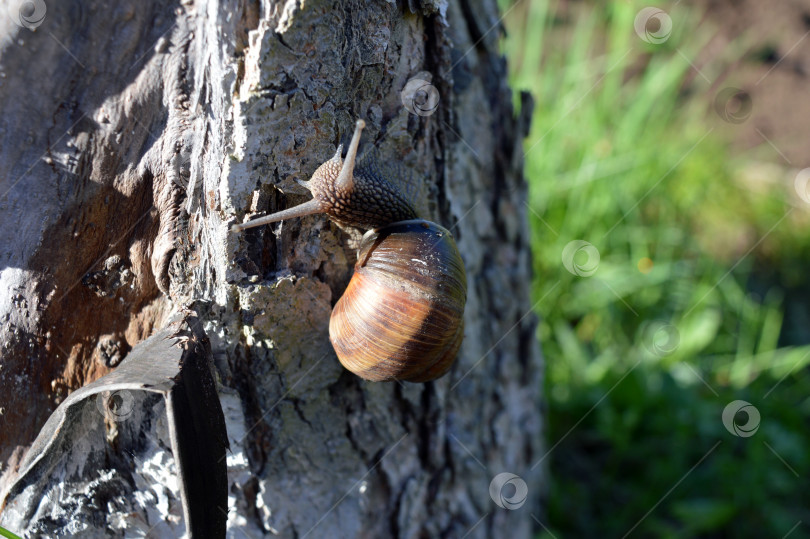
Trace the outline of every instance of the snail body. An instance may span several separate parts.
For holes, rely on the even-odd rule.
[[[362,238],[354,273],[347,288],[332,310],[329,328],[330,340],[341,363],[354,374],[372,381],[399,380],[423,382],[438,378],[449,370],[457,354],[463,338],[463,315],[466,298],[466,278],[463,262],[450,232],[437,224],[419,219],[411,203],[396,186],[369,168],[355,171],[354,164],[364,121],[358,120],[345,160],[341,159],[341,146],[334,157],[319,167],[308,182],[299,182],[313,193],[313,199],[298,206],[234,226],[238,230],[300,216],[323,212],[339,224],[369,229]]]

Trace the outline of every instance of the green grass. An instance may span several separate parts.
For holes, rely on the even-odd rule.
[[[790,184],[748,188],[738,179],[751,163],[731,150],[721,123],[712,111],[708,85],[687,84],[690,67],[681,54],[692,58],[708,41],[685,6],[672,11],[674,33],[661,45],[646,44],[633,31],[634,17],[645,4],[615,0],[597,4],[573,2],[568,19],[561,18],[554,2],[522,0],[507,15],[503,49],[509,61],[513,88],[532,92],[535,102],[532,132],[525,142],[535,279],[533,295],[541,321],[538,333],[546,360],[547,431],[549,484],[545,524],[559,537],[630,537],[782,537],[801,521],[790,537],[807,537],[810,511],[803,483],[810,472],[810,398],[810,351],[808,330],[787,340],[783,328],[785,296],[800,290],[810,257],[808,209],[791,207]],[[724,428],[720,415],[727,404],[738,399],[751,402],[761,413],[760,429],[751,437],[735,437]],[[576,239],[588,242],[599,252],[598,266],[583,248],[567,258],[570,268],[595,269],[591,276],[574,275],[563,264],[565,246]],[[503,0],[502,12],[514,4]]]
[[[9,539],[22,539],[21,537],[6,529],[2,527],[0,527],[0,536],[5,537]]]

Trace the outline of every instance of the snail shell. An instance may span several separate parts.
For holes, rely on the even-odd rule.
[[[399,380],[422,382],[435,379],[446,373],[455,358],[463,338],[463,315],[466,298],[466,280],[463,262],[450,232],[437,224],[422,219],[396,222],[368,232],[363,237],[354,274],[346,290],[333,309],[329,327],[330,339],[341,363],[350,371],[363,378],[374,381]]]

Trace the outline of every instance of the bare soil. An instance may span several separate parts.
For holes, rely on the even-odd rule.
[[[711,107],[720,119],[723,109],[733,120],[720,122],[719,126],[729,129],[738,148],[756,158],[799,169],[810,167],[810,22],[810,0],[692,0],[683,3],[704,16],[698,25],[713,35],[709,43],[693,58],[694,83],[709,86],[707,97],[712,99]],[[674,24],[678,24],[679,7],[675,5],[669,11]],[[728,88],[740,89],[743,93],[722,92]]]

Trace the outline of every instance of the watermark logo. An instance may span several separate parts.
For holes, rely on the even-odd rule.
[[[132,415],[134,407],[134,398],[130,392],[126,390],[119,390],[115,391],[105,391],[98,394],[96,398],[96,404],[98,409],[101,414],[117,422],[123,421]]]
[[[660,44],[668,40],[672,32],[672,21],[669,15],[664,11],[658,8],[652,7],[647,7],[638,12],[634,22],[634,28],[637,35],[644,41],[651,44]]]
[[[798,172],[794,182],[794,186],[797,194],[803,202],[810,204],[810,190],[807,189],[810,187],[810,168],[806,168]]]
[[[732,434],[736,436],[745,438],[753,436],[757,431],[759,427],[761,418],[759,410],[750,403],[742,400],[736,400],[729,403],[724,409],[722,413],[722,421],[725,428]]]
[[[8,7],[8,12],[10,17],[18,26],[26,28],[33,31],[43,23],[47,9],[44,0],[12,0]]]
[[[512,473],[505,472],[497,475],[493,478],[490,484],[489,491],[491,498],[495,504],[502,508],[510,510],[516,510],[523,506],[527,498],[528,493],[528,489],[527,485],[523,479]]]
[[[674,325],[662,322],[652,322],[645,328],[644,335],[644,344],[648,351],[655,356],[661,358],[668,356],[675,352],[680,343],[680,334],[678,330]]]
[[[436,87],[431,84],[430,81],[417,77],[409,80],[403,89],[400,95],[403,106],[411,113],[420,116],[429,116],[433,114],[438,107],[440,99],[439,93]]]
[[[596,271],[600,262],[600,255],[598,250],[591,243],[581,240],[575,240],[568,243],[562,251],[562,262],[565,268],[571,273],[578,276],[587,277],[593,275]],[[585,259],[583,261],[583,254]]]
[[[749,94],[743,90],[736,88],[730,87],[722,90],[716,95],[714,102],[714,109],[720,118],[729,123],[736,124],[740,124],[746,121],[750,117],[753,107],[753,103]]]

